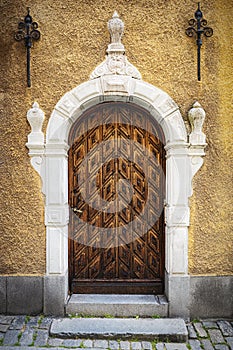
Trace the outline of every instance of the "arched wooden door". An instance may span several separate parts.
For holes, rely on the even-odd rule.
[[[69,197],[70,213],[69,236],[69,280],[71,293],[106,293],[159,294],[163,293],[164,269],[164,221],[163,208],[165,188],[165,175],[164,136],[160,127],[148,111],[132,103],[114,102],[106,102],[93,107],[84,112],[72,127],[69,137]]]

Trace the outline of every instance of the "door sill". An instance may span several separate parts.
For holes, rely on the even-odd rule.
[[[168,317],[168,303],[167,298],[163,295],[146,295],[136,294],[132,295],[126,294],[72,294],[66,306],[66,314],[83,316],[110,317],[137,317],[135,316],[144,317]]]
[[[129,280],[120,279],[114,280],[102,280],[98,279],[94,280],[87,279],[85,280],[77,279],[73,279],[70,288],[71,291],[76,294],[121,294],[125,295],[130,294],[142,295],[140,294],[155,295],[162,295],[164,290],[163,281],[161,278],[158,278],[154,280],[133,280],[135,279]]]

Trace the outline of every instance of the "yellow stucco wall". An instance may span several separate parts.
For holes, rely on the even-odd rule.
[[[232,27],[233,3],[227,0],[217,0],[203,1],[202,10],[209,24],[214,30],[214,37],[204,40],[202,51],[202,83],[197,83],[196,72],[196,41],[185,36],[185,30],[196,9],[196,1],[172,0],[105,0],[101,1],[93,0],[28,0],[0,0],[1,9],[0,58],[1,63],[0,72],[1,77],[0,96],[1,121],[0,126],[1,144],[0,165],[1,179],[0,266],[0,274],[43,274],[45,270],[45,231],[43,217],[44,200],[40,190],[41,186],[40,179],[31,166],[25,145],[30,128],[26,120],[26,113],[34,101],[38,101],[46,115],[45,130],[48,119],[55,105],[64,93],[88,79],[91,72],[104,58],[105,52],[109,39],[106,24],[116,9],[125,23],[125,33],[123,39],[129,61],[139,69],[144,80],[166,91],[179,105],[183,116],[187,121],[187,112],[197,98],[207,112],[204,130],[207,135],[208,146],[204,165],[193,181],[194,192],[191,202],[191,224],[189,232],[189,268],[191,274],[218,274],[222,275],[232,273],[232,229],[230,225],[230,210],[232,194],[230,159],[232,159],[231,142],[231,128],[232,114],[231,110],[232,82]],[[32,86],[29,90],[26,86],[25,48],[22,43],[15,42],[13,36],[19,20],[25,16],[27,6],[31,6],[31,14],[34,20],[38,22],[41,33],[41,40],[35,44],[32,50]]]

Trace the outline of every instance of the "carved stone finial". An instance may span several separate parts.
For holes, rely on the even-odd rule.
[[[189,110],[188,115],[189,119],[192,129],[192,131],[189,137],[189,140],[192,145],[198,145],[205,144],[206,140],[206,135],[202,132],[202,128],[206,114],[199,102],[194,102],[193,107]]]
[[[112,17],[113,18],[108,21],[108,29],[110,33],[111,39],[111,43],[114,43],[121,44],[121,38],[123,34],[124,27],[124,23],[119,17],[118,13],[115,11]]]
[[[133,65],[129,63],[125,54],[125,50],[124,46],[121,42],[122,34],[123,36],[124,25],[123,21],[120,19],[118,13],[115,11],[112,17],[108,22],[108,27],[110,34],[111,38],[111,42],[108,46],[107,51],[107,56],[104,62],[97,66],[91,75],[89,79],[94,79],[103,76],[107,76],[108,81],[114,74],[113,80],[107,83],[108,86],[111,86],[111,91],[115,91],[121,82],[116,82],[116,76],[129,76],[137,79],[141,79],[141,76],[138,70]]]
[[[31,132],[28,136],[28,145],[31,144],[37,144],[39,145],[44,144],[44,135],[42,131],[42,127],[44,119],[44,112],[39,108],[39,104],[36,102],[34,102],[32,107],[27,113],[27,119],[31,127]]]
[[[44,144],[44,135],[42,131],[42,126],[44,119],[44,112],[39,108],[39,104],[36,102],[34,102],[32,108],[28,110],[27,115],[27,119],[31,127],[31,132],[28,136],[28,141],[26,145],[29,150],[29,155],[31,159],[31,164],[42,178],[43,166]],[[42,192],[45,193],[43,189],[42,188]]]

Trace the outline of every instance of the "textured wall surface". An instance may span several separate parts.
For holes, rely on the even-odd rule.
[[[183,116],[187,121],[187,112],[195,100],[199,101],[207,112],[204,130],[207,135],[208,146],[204,165],[196,176],[193,184],[194,192],[191,201],[191,222],[189,237],[190,274],[228,274],[232,272],[232,229],[230,225],[230,210],[232,194],[230,161],[232,157],[231,144],[231,136],[232,108],[231,104],[232,88],[232,26],[233,2],[226,0],[217,0],[203,1],[202,10],[209,24],[214,30],[214,37],[203,40],[202,55],[202,82],[197,83],[196,70],[196,41],[185,36],[185,30],[196,9],[196,1],[170,0],[80,0],[33,0],[0,0],[1,11],[0,58],[1,63],[0,70],[1,147],[0,162],[1,181],[0,264],[0,274],[43,274],[45,270],[45,230],[43,220],[43,197],[40,191],[40,179],[31,166],[25,145],[30,128],[26,120],[26,113],[36,99],[46,114],[45,128],[49,117],[55,105],[64,93],[88,79],[91,72],[104,58],[109,37],[106,24],[116,9],[125,23],[125,33],[123,40],[129,61],[139,69],[144,80],[166,91],[180,107]],[[32,86],[29,90],[26,86],[26,64],[25,49],[22,43],[14,42],[13,35],[17,28],[17,22],[25,16],[27,6],[31,6],[31,14],[34,20],[38,22],[41,33],[41,41],[35,43],[32,53]]]

